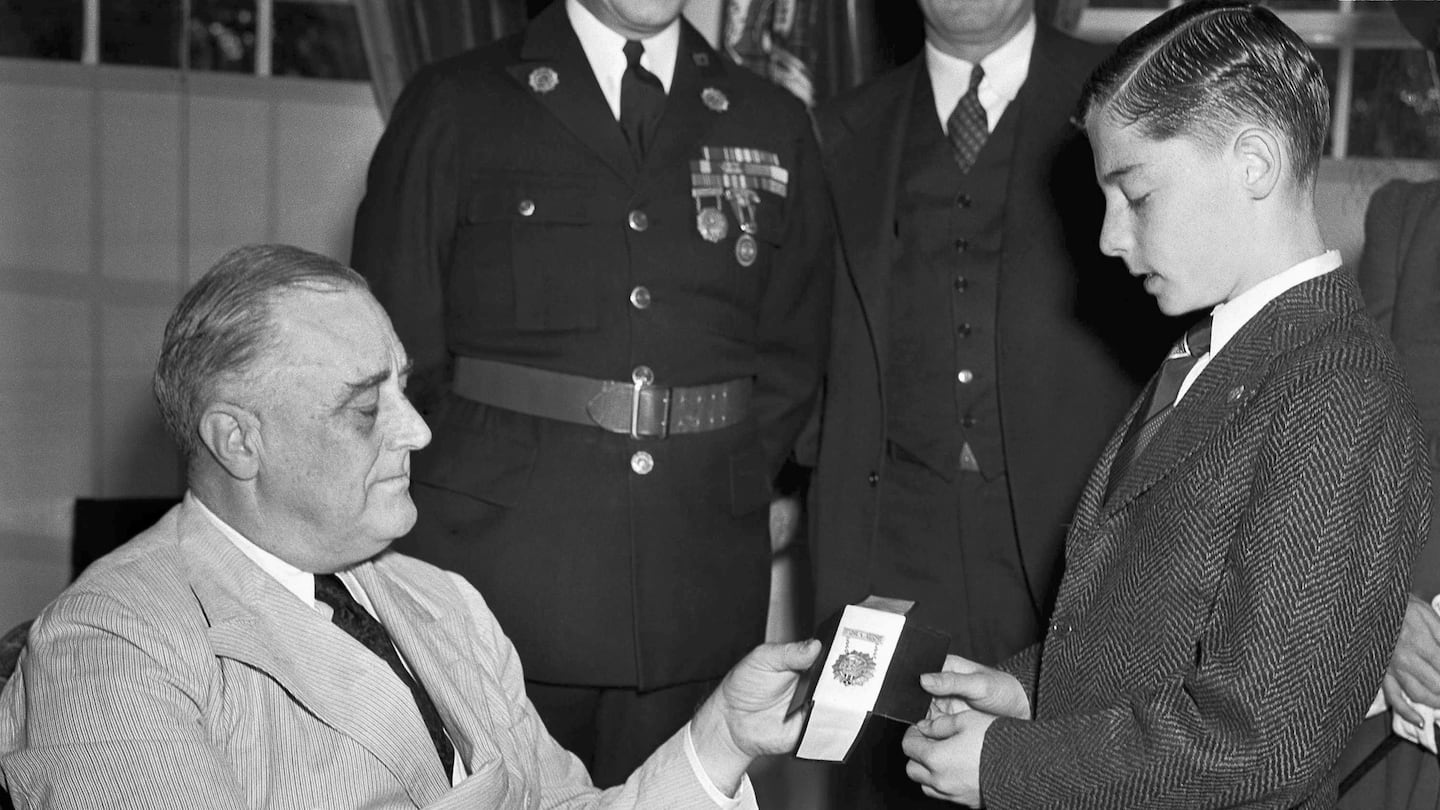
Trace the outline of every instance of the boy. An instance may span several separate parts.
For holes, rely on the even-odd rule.
[[[953,656],[943,672],[923,679],[943,711],[906,733],[909,774],[932,796],[990,808],[1329,807],[1335,790],[1324,777],[1379,686],[1401,614],[1410,563],[1427,532],[1430,492],[1421,428],[1389,343],[1365,314],[1354,281],[1321,241],[1311,199],[1329,114],[1322,71],[1300,39],[1263,6],[1202,0],[1173,9],[1129,37],[1092,77],[1080,104],[1107,207],[1100,247],[1124,260],[1166,314],[1202,313],[1136,403],[1093,470],[1067,536],[1066,570],[1046,639],[992,670]]]

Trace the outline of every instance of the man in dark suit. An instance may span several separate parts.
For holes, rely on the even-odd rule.
[[[910,774],[932,796],[986,808],[1331,807],[1336,799],[1327,773],[1379,687],[1400,620],[1411,562],[1427,531],[1432,494],[1421,426],[1393,348],[1365,312],[1354,280],[1324,246],[1314,216],[1314,185],[1330,115],[1323,72],[1301,39],[1265,8],[1243,2],[1198,0],[1171,10],[1127,39],[1091,78],[1081,105],[1107,207],[1101,249],[1123,259],[1168,315],[1208,311],[1177,344],[1102,454],[1079,502],[1067,539],[1065,571],[1046,638],[994,669],[955,657],[923,682],[942,700],[905,738]]]
[[[810,497],[818,618],[871,593],[916,600],[912,617],[951,634],[954,652],[993,664],[1039,639],[1059,580],[1065,527],[1092,461],[1174,333],[1119,263],[1101,256],[1093,243],[1102,207],[1088,149],[1070,119],[1084,79],[1105,52],[1036,21],[1031,0],[920,0],[927,29],[924,55],[821,109],[818,120],[843,248],[815,483]],[[896,804],[905,792],[928,804],[904,775],[898,730],[877,725],[861,748],[878,752],[874,764],[850,764],[841,794],[855,805]]]
[[[404,549],[468,577],[486,596],[526,662],[529,693],[554,736],[588,763],[600,784],[615,784],[685,720],[708,687],[764,635],[770,564],[767,512],[773,478],[810,413],[821,372],[829,306],[831,233],[817,150],[803,105],[716,54],[680,16],[683,0],[563,0],[546,9],[522,34],[424,69],[404,92],[375,154],[357,221],[352,263],[370,282],[415,360],[414,395],[436,432],[434,445],[414,458],[414,489],[421,516]]]

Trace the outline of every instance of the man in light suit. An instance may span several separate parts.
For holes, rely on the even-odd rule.
[[[166,423],[188,457],[190,492],[161,522],[93,566],[38,617],[17,673],[0,694],[0,775],[18,807],[661,807],[754,806],[744,771],[752,757],[793,746],[799,720],[783,717],[796,675],[818,652],[814,643],[761,648],[738,665],[686,725],[621,785],[603,792],[592,786],[580,762],[552,740],[524,694],[521,662],[481,596],[461,577],[387,549],[416,519],[409,488],[409,454],[430,442],[430,431],[404,395],[410,359],[360,276],[332,260],[294,248],[262,245],[230,252],[185,295],[166,329],[154,386]]]
[[[1046,638],[993,669],[956,657],[923,681],[938,698],[935,715],[906,733],[910,774],[930,796],[992,808],[1333,807],[1335,785],[1325,777],[1378,688],[1400,623],[1411,561],[1426,537],[1431,495],[1422,429],[1393,348],[1364,310],[1355,281],[1324,248],[1314,216],[1313,189],[1330,114],[1322,70],[1299,37],[1263,7],[1233,0],[1198,0],[1173,9],[1128,38],[1091,78],[1081,105],[1106,203],[1101,249],[1122,258],[1168,315],[1208,311],[1170,354],[1101,456],[1082,495],[1066,543],[1066,568]]]

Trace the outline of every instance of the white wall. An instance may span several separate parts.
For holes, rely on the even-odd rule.
[[[179,494],[181,482],[178,460],[156,417],[148,384],[165,319],[182,290],[226,249],[247,242],[288,242],[342,258],[348,256],[352,217],[363,188],[363,173],[382,127],[368,84],[202,74],[184,77],[176,71],[0,59],[0,292],[0,562],[0,631],[36,613],[68,580],[72,503],[75,498]]]

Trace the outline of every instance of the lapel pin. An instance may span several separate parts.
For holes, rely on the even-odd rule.
[[[528,82],[531,89],[535,92],[541,94],[546,94],[554,90],[558,85],[559,77],[555,70],[547,66],[536,68],[529,73]]]
[[[729,106],[729,101],[726,95],[718,89],[713,87],[706,87],[701,94],[702,100],[706,107],[717,113],[723,113],[727,111]]]

